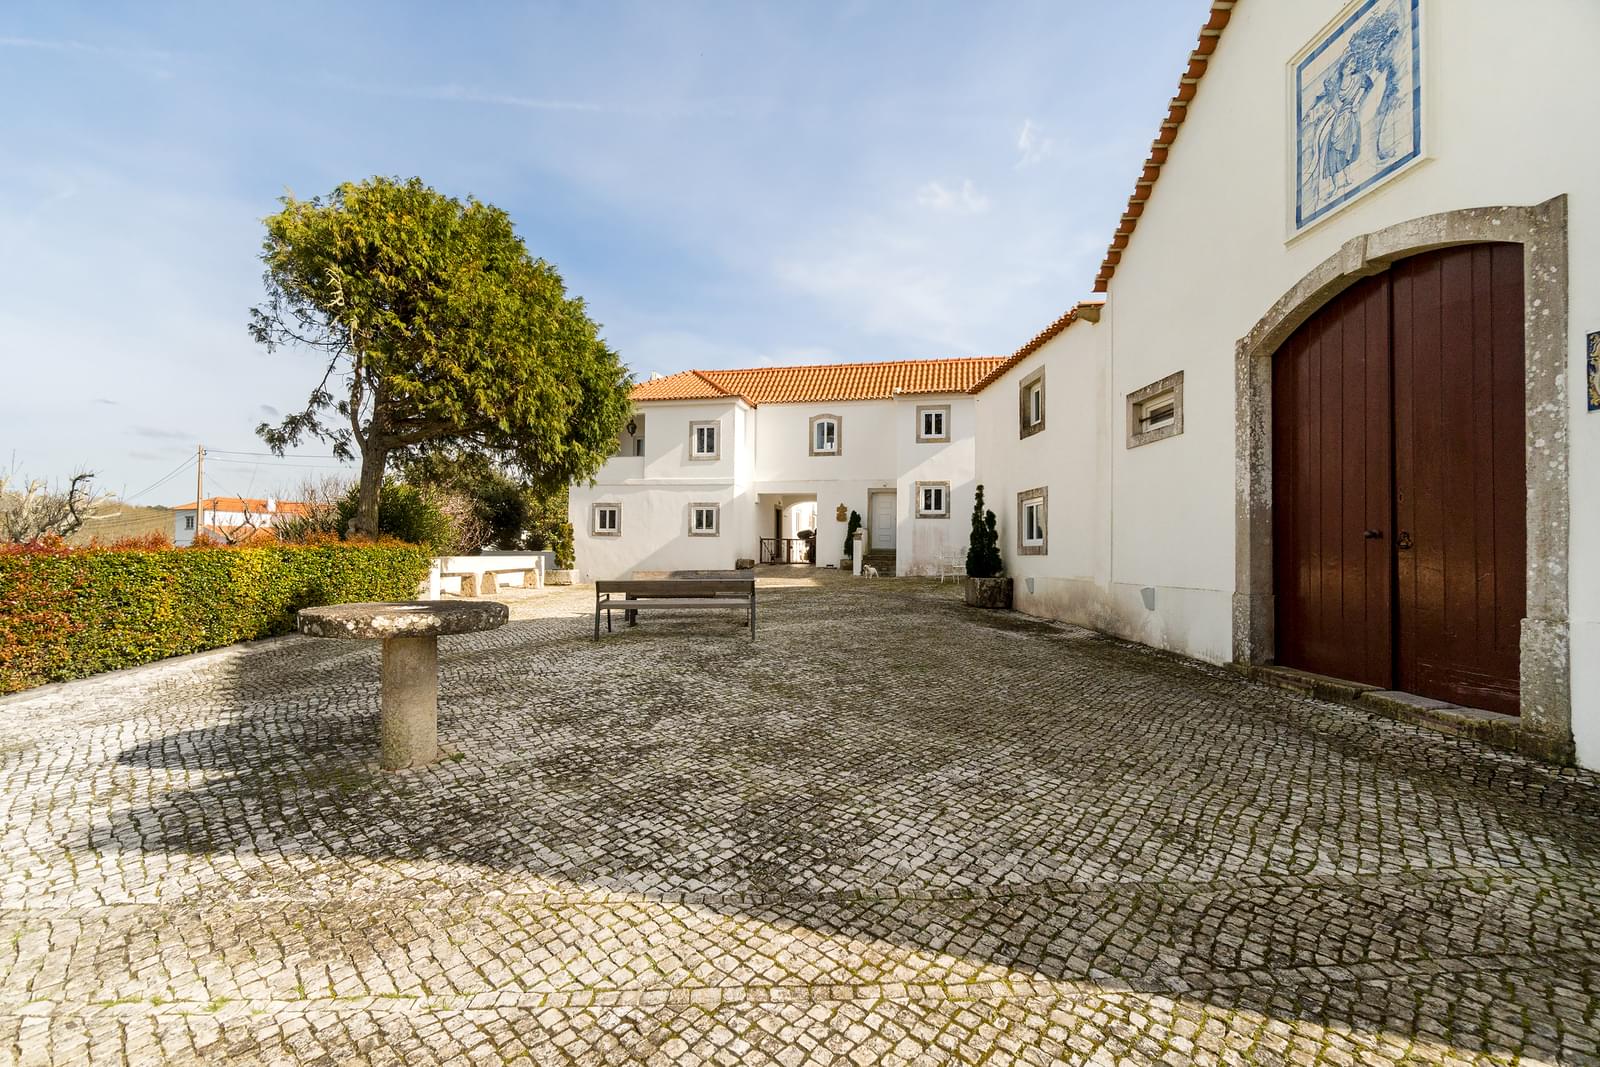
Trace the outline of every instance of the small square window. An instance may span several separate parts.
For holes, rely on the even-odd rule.
[[[691,458],[701,460],[716,459],[720,457],[720,441],[719,426],[716,421],[694,422],[690,423],[691,439]]]
[[[1042,368],[1019,384],[1019,437],[1027,437],[1045,429],[1046,413],[1045,379],[1044,372]]]
[[[1139,430],[1141,434],[1166,427],[1174,424],[1176,410],[1174,394],[1168,392],[1142,404],[1139,413]]]
[[[636,438],[634,442],[634,450],[633,454],[638,457],[644,456],[645,452],[645,444],[643,438]]]
[[[1183,372],[1180,371],[1129,394],[1127,400],[1127,448],[1134,448],[1181,434],[1183,430]]]
[[[946,405],[922,406],[916,409],[917,427],[917,438],[918,443],[940,442],[949,440],[950,407]]]
[[[1018,551],[1020,555],[1045,555],[1047,548],[1047,490],[1042,487],[1018,493]]]
[[[917,515],[921,518],[948,518],[950,513],[950,488],[948,482],[917,482],[916,486],[917,490]]]
[[[695,503],[690,506],[689,536],[714,537],[719,535],[720,505],[713,503]]]
[[[593,536],[615,537],[620,535],[620,505],[613,503],[595,503],[592,508],[591,532]]]
[[[192,515],[188,516],[185,516],[184,525],[185,530],[191,530],[195,529],[196,518]]]
[[[839,455],[841,450],[841,421],[837,416],[827,415],[819,415],[810,419],[810,454],[814,456],[828,456]]]

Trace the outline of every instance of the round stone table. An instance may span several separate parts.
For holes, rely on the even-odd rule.
[[[394,770],[426,765],[440,757],[437,736],[438,661],[437,640],[440,635],[472,633],[496,628],[508,621],[509,613],[505,604],[481,601],[360,602],[302,609],[296,614],[299,632],[313,637],[351,639],[382,639],[380,761],[383,769]]]

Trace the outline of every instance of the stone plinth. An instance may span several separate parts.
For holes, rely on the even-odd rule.
[[[963,579],[963,588],[965,603],[971,606],[990,609],[1008,609],[1012,606],[1013,592],[1013,580],[1008,577],[978,578],[967,577]]]

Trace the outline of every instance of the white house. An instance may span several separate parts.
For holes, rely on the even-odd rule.
[[[584,579],[615,577],[637,570],[726,569],[740,559],[840,565],[851,510],[863,517],[868,558],[890,574],[933,573],[941,559],[965,550],[975,482],[975,400],[967,391],[1003,362],[998,357],[685,372],[639,384],[632,392],[636,410],[619,437],[618,454],[605,464],[593,485],[574,487],[569,498],[577,565]],[[814,550],[798,535],[814,530]]]
[[[906,451],[919,397],[819,398],[769,409],[709,380],[665,379],[685,392],[649,408],[650,447],[631,473],[575,495],[580,559],[593,574],[679,561],[689,498],[736,501],[740,556],[765,526],[758,498],[806,489],[818,499],[823,563],[839,554],[830,506],[892,487],[902,574],[927,561],[911,504],[917,481],[949,481],[954,501],[947,537],[964,541],[970,483],[984,483],[1020,608],[1218,663],[1271,664],[1477,710],[1513,727],[1520,749],[1600,769],[1600,144],[1575,117],[1595,96],[1592,43],[1600,38],[1600,5],[1590,0],[1540,0],[1511,8],[1495,0],[1215,0],[1093,283],[1094,292],[947,401],[952,412],[949,458]],[[872,463],[825,483],[802,430],[821,412],[844,416],[844,456]],[[738,447],[718,460],[716,485],[667,487],[692,476],[691,422],[717,419]],[[588,509],[603,499],[622,504],[620,537],[601,553]],[[885,412],[870,420],[868,457],[859,457],[861,410]],[[635,500],[647,540],[626,550]]]
[[[267,529],[288,517],[305,515],[308,507],[304,503],[266,498],[213,497],[202,500],[198,512],[194,501],[174,506],[174,526],[172,537],[174,545],[181,547],[193,544],[198,526],[218,541],[233,540],[257,530]]]
[[[1572,107],[1595,96],[1591,42],[1600,38],[1600,6],[1588,0],[1544,0],[1519,7],[1516,33],[1496,0],[1300,0],[1284,3],[1216,1],[1094,282],[1102,303],[1076,305],[1022,348],[978,393],[978,471],[999,516],[1018,606],[1215,662],[1269,663],[1517,717],[1519,748],[1600,768],[1600,384],[1595,381],[1600,325],[1600,143],[1571,126]],[[1038,379],[1046,413],[1036,433],[1019,424],[1019,406]],[[1034,538],[1023,531],[1028,507],[1043,520]]]

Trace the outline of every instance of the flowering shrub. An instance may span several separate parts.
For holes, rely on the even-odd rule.
[[[71,550],[58,542],[0,548],[0,692],[11,692],[47,682],[79,677],[292,630],[295,610],[329,603],[413,599],[428,569],[427,550],[414,545],[382,541],[323,544],[169,549],[138,547]]]

